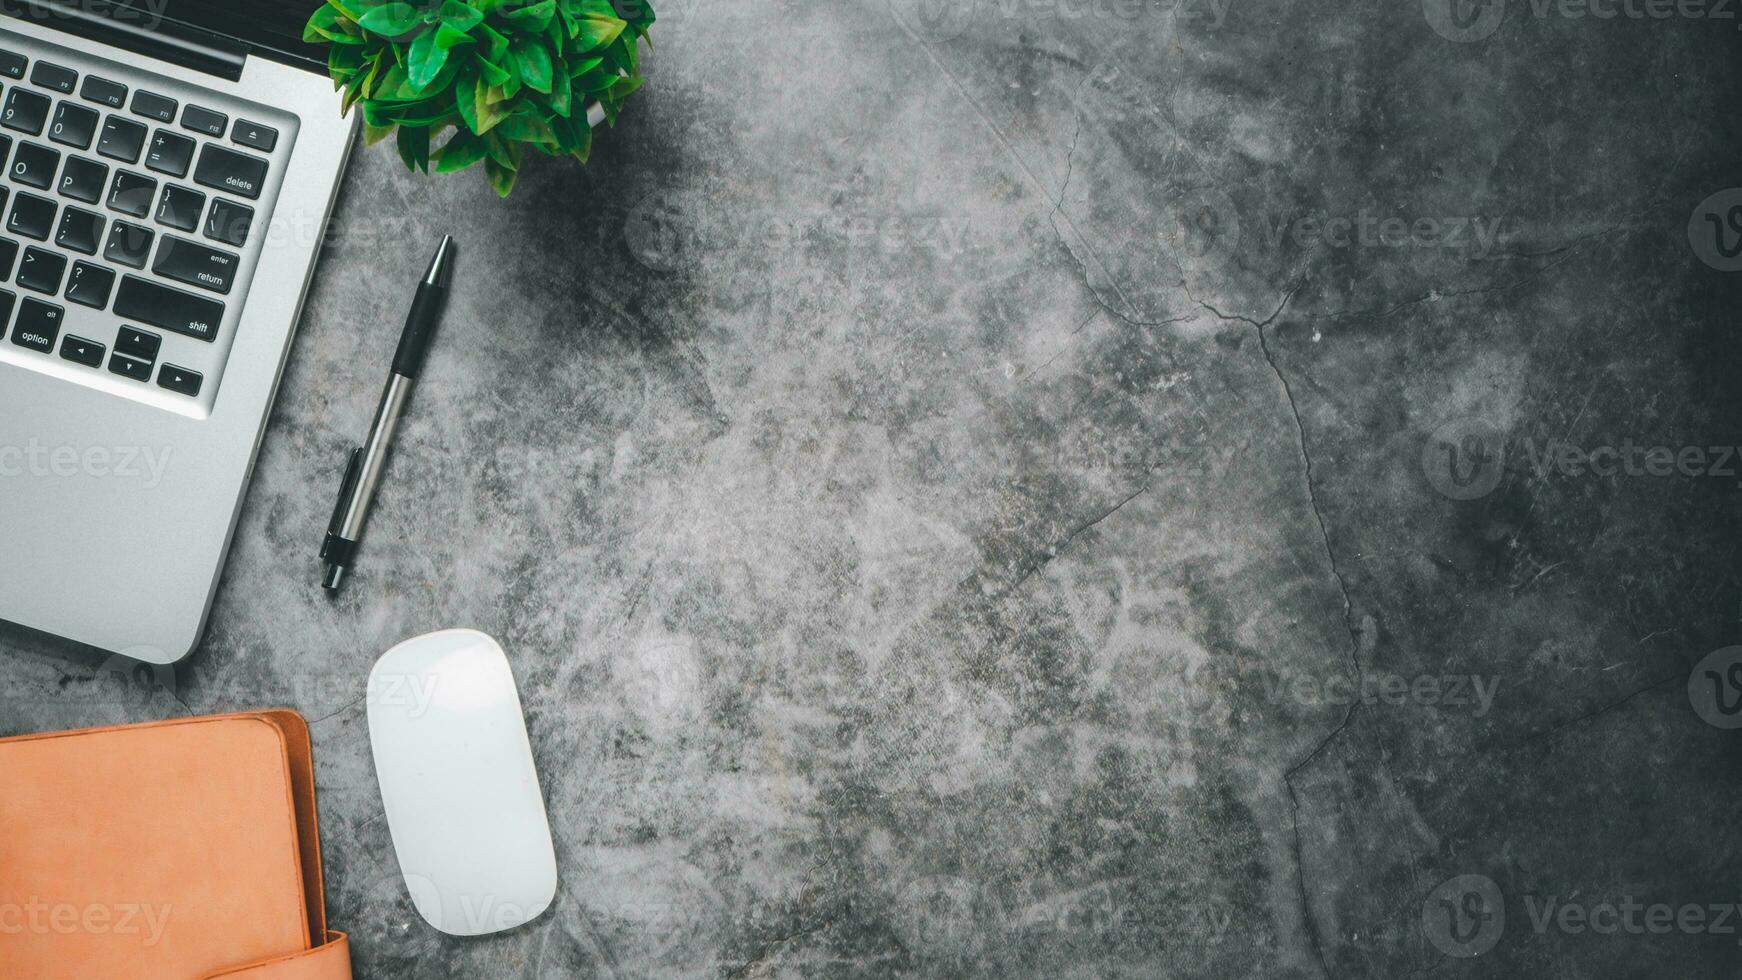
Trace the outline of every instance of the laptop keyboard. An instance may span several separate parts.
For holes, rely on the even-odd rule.
[[[19,350],[58,364],[49,372],[137,397],[176,409],[166,398],[191,400],[182,410],[193,415],[209,410],[270,215],[270,193],[294,132],[274,109],[252,106],[172,79],[149,75],[70,52],[33,57],[26,45],[0,36],[0,320],[10,363],[20,363]]]

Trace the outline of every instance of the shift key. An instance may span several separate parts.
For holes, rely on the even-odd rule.
[[[184,283],[225,294],[229,293],[240,259],[236,254],[208,247],[202,244],[172,235],[164,235],[152,270],[158,275]]]
[[[224,313],[224,304],[186,291],[163,285],[132,275],[123,276],[113,307],[115,316],[179,333],[209,342],[214,340]]]

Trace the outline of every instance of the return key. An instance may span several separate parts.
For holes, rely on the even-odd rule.
[[[154,273],[167,278],[224,294],[228,294],[234,280],[239,260],[237,255],[208,247],[202,244],[172,235],[164,235],[153,268]]]

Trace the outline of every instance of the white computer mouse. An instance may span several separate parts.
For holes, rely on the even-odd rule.
[[[491,637],[471,629],[449,629],[407,639],[380,656],[371,673],[367,696],[369,732],[384,808],[402,874],[416,910],[433,928],[454,936],[477,936],[514,928],[537,917],[551,904],[557,889],[557,868],[549,825],[515,681],[504,651]]]

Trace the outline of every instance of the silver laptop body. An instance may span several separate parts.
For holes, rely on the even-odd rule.
[[[17,247],[0,286],[5,328],[0,340],[0,619],[152,663],[172,663],[193,651],[206,620],[354,135],[356,114],[344,119],[330,81],[313,70],[234,49],[215,67],[202,51],[180,58],[172,46],[120,45],[72,32],[55,16],[0,16],[0,137],[6,141],[5,208],[0,214],[0,264]],[[142,125],[148,134],[136,157],[128,156]],[[30,131],[47,99],[40,133]]]

